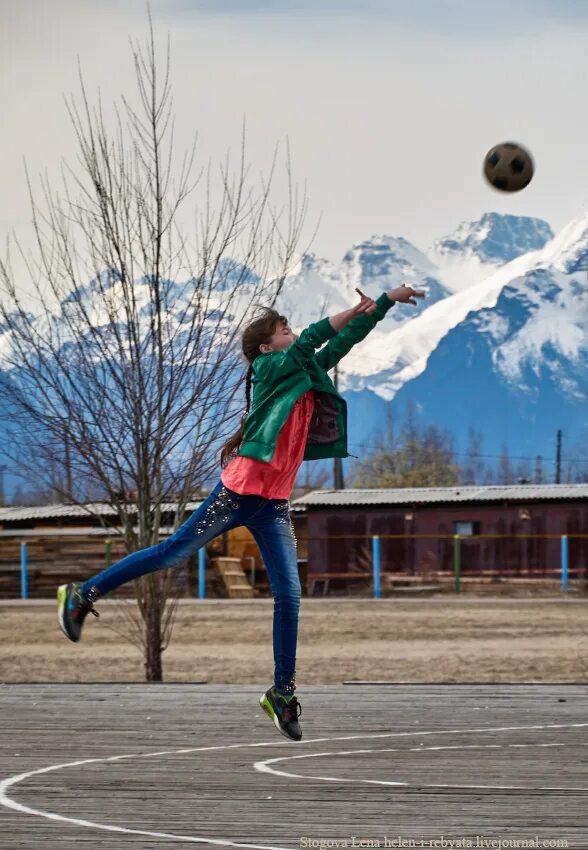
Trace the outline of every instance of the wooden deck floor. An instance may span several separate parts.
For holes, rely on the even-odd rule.
[[[276,848],[378,846],[451,847],[449,841],[469,839],[472,847],[481,847],[480,839],[561,841],[560,846],[588,848],[588,686],[523,684],[299,686],[303,742],[290,742],[276,731],[257,703],[265,684],[244,686],[199,685],[0,685],[0,849],[71,850],[83,848],[106,850],[235,846]]]

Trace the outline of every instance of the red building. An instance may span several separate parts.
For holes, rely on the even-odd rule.
[[[372,536],[380,536],[380,566],[382,573],[401,573],[408,576],[453,574],[456,535],[460,535],[461,575],[467,577],[496,574],[506,577],[556,578],[561,568],[562,535],[568,535],[569,579],[588,579],[588,484],[561,485],[462,486],[441,488],[315,490],[292,502],[292,514],[301,550],[304,544],[308,580],[325,573],[349,575],[371,571],[373,561]]]

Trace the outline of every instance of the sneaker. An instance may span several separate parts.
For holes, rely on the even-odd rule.
[[[298,720],[301,713],[301,706],[297,699],[294,695],[286,697],[276,691],[273,686],[261,696],[259,701],[261,706],[272,720],[280,732],[285,736],[297,741],[301,740],[302,736],[302,732]]]
[[[79,581],[59,586],[57,591],[58,609],[58,618],[62,630],[69,639],[77,643],[80,639],[82,626],[86,616],[90,611],[94,616],[99,617],[98,612],[94,609],[92,604],[95,599],[90,600],[79,591],[82,585]]]

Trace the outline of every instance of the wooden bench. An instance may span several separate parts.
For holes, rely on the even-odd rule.
[[[381,576],[385,581],[385,583],[390,585],[395,584],[421,584],[426,581],[434,581],[438,578],[436,575],[428,573],[416,575],[394,572],[382,572]]]
[[[410,575],[405,573],[389,571],[381,571],[380,578],[382,587],[386,589],[398,588],[402,586],[420,586],[419,589],[428,591],[437,590],[440,586],[436,575],[428,573],[420,575]],[[352,582],[363,580],[372,583],[373,579],[373,571],[353,572],[334,572],[308,573],[307,590],[308,596],[313,596],[316,584],[322,581],[323,585],[323,596],[327,596],[331,579],[342,579]]]
[[[385,572],[381,574],[382,582],[382,586],[386,591],[407,594],[424,594],[436,592],[442,590],[442,584],[436,574],[432,573],[425,573],[418,575],[412,575],[403,573],[391,572]]]
[[[327,596],[330,580],[335,579],[344,579],[350,581],[362,580],[371,582],[373,573],[369,572],[332,572],[312,573],[308,574],[307,581],[307,590],[308,596],[313,596],[317,582],[323,582],[323,596]]]

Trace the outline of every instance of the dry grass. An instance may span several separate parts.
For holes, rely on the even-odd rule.
[[[588,600],[548,602],[540,599],[482,599],[356,600],[303,598],[300,617],[297,668],[297,683],[337,683],[350,679],[426,682],[519,681],[588,681]],[[143,671],[141,654],[108,626],[116,621],[119,602],[102,602],[99,621],[89,616],[82,642],[73,645],[59,632],[54,605],[48,604],[16,607],[0,602],[0,682],[118,681],[142,681]],[[255,602],[207,601],[180,606],[170,648],[164,654],[164,678],[168,681],[206,680],[210,683],[262,683],[271,681],[273,672],[272,631],[273,602],[269,599]]]

